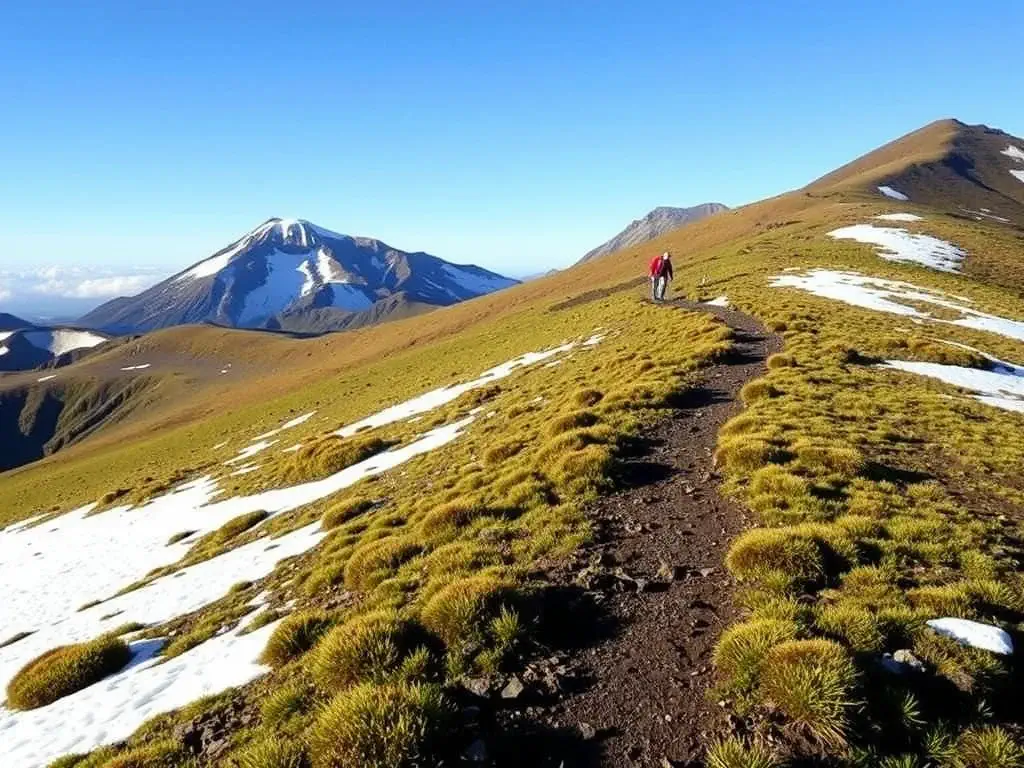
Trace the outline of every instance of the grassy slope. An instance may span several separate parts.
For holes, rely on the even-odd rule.
[[[948,360],[948,349],[922,343],[926,336],[964,343],[1011,361],[1024,361],[1024,343],[950,325],[922,325],[767,284],[785,268],[830,266],[909,281],[972,299],[982,310],[1024,319],[1018,288],[1020,230],[962,217],[954,204],[938,210],[891,202],[862,189],[899,174],[901,151],[919,165],[945,157],[957,127],[940,123],[871,161],[797,192],[699,222],[650,244],[501,294],[412,320],[315,341],[274,341],[274,351],[244,349],[231,331],[168,332],[200,357],[215,349],[253,361],[270,357],[278,371],[206,405],[218,415],[206,422],[159,430],[146,440],[116,446],[96,438],[47,467],[31,468],[0,479],[10,518],[25,516],[59,493],[65,505],[89,500],[150,473],[201,464],[223,434],[237,435],[230,449],[290,416],[316,406],[322,416],[285,438],[303,439],[436,384],[462,379],[512,355],[606,326],[623,333],[595,352],[600,364],[529,371],[496,398],[501,421],[363,492],[384,505],[341,523],[325,546],[270,578],[276,603],[298,595],[307,606],[332,605],[329,621],[356,622],[367,609],[389,608],[440,639],[447,674],[508,663],[515,621],[497,622],[496,606],[515,607],[521,621],[532,609],[522,582],[530,563],[569,549],[587,531],[578,505],[599,488],[606,469],[598,468],[591,484],[572,487],[578,472],[558,472],[567,444],[547,456],[540,429],[571,410],[594,411],[605,429],[574,446],[596,462],[647,413],[577,401],[577,389],[596,388],[605,396],[640,376],[663,397],[685,384],[680,376],[716,349],[712,327],[695,351],[683,334],[703,332],[696,319],[682,319],[667,359],[645,360],[645,326],[658,321],[634,303],[647,254],[668,247],[679,255],[677,286],[693,297],[723,294],[786,335],[786,352],[765,380],[747,390],[748,411],[724,430],[719,458],[732,489],[759,515],[767,530],[753,530],[735,543],[728,564],[744,585],[749,618],[722,641],[720,694],[774,752],[831,756],[845,765],[880,765],[883,759],[930,759],[936,765],[1015,765],[1020,756],[1009,739],[1021,718],[1006,691],[1018,681],[1012,664],[936,639],[922,622],[939,614],[975,617],[1013,628],[1024,618],[1018,570],[1024,497],[1019,482],[1021,416],[987,407],[938,382],[868,366],[874,357]],[[892,210],[915,210],[927,218],[916,229],[949,238],[971,253],[962,276],[880,261],[870,247],[826,238],[827,230]],[[285,719],[266,710],[257,729],[237,734],[238,750],[265,743],[273,729],[296,738],[326,716],[304,690],[332,694],[337,683],[317,679],[314,659],[302,656],[254,688],[295,700]],[[186,636],[200,641],[238,613],[245,591],[177,624]],[[925,677],[889,678],[878,670],[878,654],[908,647],[935,672]],[[274,522],[276,527],[292,527],[333,508],[335,522],[348,514],[342,501]],[[401,698],[401,671],[388,666],[386,695]],[[523,506],[507,517],[499,506],[512,492]],[[541,408],[518,412],[535,392],[548,399]],[[407,427],[395,426],[382,436],[408,440]],[[138,744],[153,742],[160,727],[138,733]],[[356,604],[331,602],[347,586]],[[559,312],[550,308],[573,296],[583,301]],[[363,669],[352,679],[380,678],[381,670]],[[437,679],[438,673],[422,668],[409,679]],[[105,477],[74,487],[103,465]],[[157,333],[143,343],[161,345],[173,339]],[[403,628],[384,632],[402,648]],[[754,747],[730,743],[740,760]],[[468,656],[458,638],[477,637]],[[451,616],[476,617],[468,623],[448,624]],[[599,290],[613,286],[620,292],[601,298]],[[439,415],[453,418],[467,403]],[[220,414],[226,401],[243,405]]]

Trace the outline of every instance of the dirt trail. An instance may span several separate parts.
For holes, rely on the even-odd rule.
[[[764,373],[766,357],[781,348],[781,338],[768,334],[752,317],[727,309],[677,300],[671,306],[714,313],[737,332],[736,352],[730,359],[707,369],[701,381],[674,413],[643,438],[624,462],[621,490],[600,500],[589,511],[597,533],[596,542],[546,577],[566,591],[576,590],[580,602],[592,604],[599,617],[589,646],[548,659],[559,680],[552,694],[507,712],[506,724],[521,734],[519,742],[504,745],[496,761],[509,765],[596,766],[607,768],[698,765],[708,736],[720,716],[706,694],[713,682],[712,651],[718,636],[734,617],[733,584],[723,565],[729,541],[750,524],[742,507],[721,496],[711,460],[720,427],[741,410],[738,391],[748,381]],[[532,740],[531,755],[522,753]]]

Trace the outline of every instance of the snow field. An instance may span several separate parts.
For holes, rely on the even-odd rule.
[[[128,621],[155,626],[214,603],[240,581],[256,581],[269,575],[280,560],[310,551],[326,536],[317,522],[273,539],[259,538],[210,559],[178,570],[116,597],[117,591],[182,558],[198,538],[246,512],[267,511],[271,518],[335,494],[365,478],[386,472],[456,439],[478,417],[474,414],[427,432],[411,443],[379,454],[324,479],[246,496],[219,498],[223,493],[215,479],[202,476],[136,508],[118,507],[95,515],[92,504],[36,525],[43,517],[0,529],[0,577],[7,586],[4,601],[0,601],[0,628],[32,634],[0,650],[0,687],[29,661],[56,646],[86,641]],[[76,694],[31,712],[14,712],[0,706],[0,732],[5,756],[20,766],[43,766],[62,754],[85,751],[126,738],[147,718],[258,677],[268,670],[255,662],[275,625],[242,636],[238,633],[255,618],[251,614],[235,632],[226,632],[173,659],[154,658],[163,641],[140,641],[131,645],[136,654],[127,668]],[[441,388],[363,420],[376,427],[444,405],[464,392],[505,377],[518,368],[542,362],[577,346],[592,347],[604,338],[596,334],[589,339],[522,356],[494,368],[467,384]],[[239,463],[278,441],[262,439],[247,448],[232,462]],[[315,413],[309,413],[285,423],[277,432],[306,423]],[[167,540],[186,529],[196,532],[172,545]],[[257,472],[261,467],[247,463],[236,471]],[[102,599],[100,603],[80,611],[81,606]]]
[[[896,190],[890,186],[883,185],[877,187],[878,191],[889,198],[901,201],[908,201],[910,197]]]
[[[893,213],[875,216],[874,218],[878,220],[888,221],[909,222],[923,221],[923,217],[909,213]]]
[[[913,320],[924,320],[961,326],[995,333],[1018,340],[1024,340],[1024,322],[982,312],[955,301],[946,294],[917,286],[910,283],[873,277],[856,272],[814,268],[801,273],[792,272],[776,276],[769,286],[798,288],[817,296],[840,301],[849,305],[907,317]],[[937,318],[906,304],[900,303],[901,299],[926,303],[960,312],[963,316],[955,320]]]
[[[911,233],[899,228],[889,227],[880,227],[869,224],[861,224],[839,228],[828,233],[835,239],[849,239],[878,246],[880,257],[889,261],[913,263],[947,272],[959,272],[961,263],[966,254],[963,250],[947,242],[928,235]]]

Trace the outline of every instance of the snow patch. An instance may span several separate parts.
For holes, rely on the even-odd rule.
[[[493,292],[515,285],[516,281],[497,275],[476,272],[450,264],[443,264],[442,269],[449,278],[466,291],[475,295],[482,295]]]
[[[231,473],[231,476],[242,476],[256,471],[260,468],[258,464],[246,464],[238,469]]]
[[[725,308],[731,308],[732,305],[726,295],[722,295],[714,299],[706,302],[705,303],[706,305],[711,306],[715,306]]]
[[[985,355],[993,364],[993,370],[987,370],[927,362],[888,360],[883,367],[899,370],[938,379],[946,383],[976,392],[976,399],[991,406],[1024,413],[1024,367]],[[971,349],[964,345],[953,345]]]
[[[1024,150],[1013,145],[1009,145],[1006,149],[1001,151],[1001,154],[1005,155],[1018,162],[1024,162]]]
[[[340,436],[347,437],[362,431],[383,426],[431,411],[455,400],[463,394],[509,376],[516,369],[542,362],[570,350],[575,346],[575,342],[570,342],[541,352],[531,352],[488,370],[475,379],[461,384],[436,389],[385,409],[371,416],[344,427],[335,433]],[[599,343],[602,337],[595,336],[582,343],[588,345]]]
[[[878,220],[905,222],[913,222],[922,221],[923,217],[910,213],[894,213],[875,216],[874,218]]]
[[[315,415],[318,411],[311,411],[284,423],[279,427],[256,437],[252,440],[258,441],[273,437],[281,432],[301,425],[305,423]]]
[[[0,331],[0,341],[4,341],[15,333],[15,331]]]
[[[1024,341],[1024,322],[982,312],[952,300],[956,298],[965,302],[969,300],[926,289],[906,282],[876,278],[858,273],[824,269],[813,269],[801,274],[792,273],[775,276],[770,287],[788,287],[797,288],[821,297],[841,301],[852,306],[905,316],[916,322],[927,320],[961,326],[994,333]],[[908,300],[930,304],[959,312],[963,316],[955,320],[950,320],[934,317],[925,312],[899,302]]]
[[[164,661],[156,655],[164,640],[143,640],[130,643],[133,658],[125,669],[88,688],[40,709],[16,713],[0,707],[0,738],[3,742],[5,759],[22,768],[41,768],[64,754],[88,752],[100,746],[124,740],[146,721],[156,715],[176,709],[200,698],[242,685],[270,671],[257,660],[278,622],[244,635],[234,632],[215,637],[177,657]]]
[[[883,185],[877,187],[878,191],[889,198],[901,201],[908,201],[910,197],[896,190],[890,186]]]
[[[56,378],[56,374],[52,374],[50,375],[44,376],[37,379],[37,383],[42,383]]]
[[[1022,182],[1024,182],[1024,171],[1018,170],[1011,170],[1010,173],[1017,179]]]
[[[46,350],[55,357],[80,349],[96,347],[108,340],[104,337],[85,331],[62,329],[27,331],[22,334],[23,338],[38,349]]]
[[[142,364],[133,366],[123,367],[119,370],[124,371],[131,371],[144,370],[150,368],[152,364],[145,363],[147,364]]]
[[[953,639],[962,644],[988,651],[1001,655],[1012,655],[1014,648],[1011,636],[1001,628],[991,625],[960,618],[953,618],[948,617],[926,621],[927,625],[939,634]]]
[[[241,463],[270,447],[278,442],[277,440],[260,440],[253,443],[240,451],[237,456],[225,462],[225,466],[231,466],[235,464]]]
[[[880,257],[889,261],[913,263],[947,272],[959,272],[959,266],[966,254],[963,250],[947,242],[928,235],[911,233],[899,228],[877,226],[869,224],[861,224],[839,228],[828,233],[834,239],[849,239],[878,246]]]

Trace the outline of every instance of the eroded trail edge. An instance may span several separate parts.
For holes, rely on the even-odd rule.
[[[698,762],[719,715],[706,693],[713,683],[712,652],[717,638],[734,617],[734,584],[723,565],[729,542],[751,523],[743,507],[719,493],[720,478],[712,464],[720,427],[743,409],[738,393],[744,384],[766,372],[766,357],[782,348],[780,337],[767,333],[755,319],[734,310],[677,300],[670,307],[714,313],[737,333],[731,358],[708,368],[671,414],[643,436],[622,463],[620,490],[595,502],[589,511],[596,533],[595,542],[544,576],[575,603],[567,612],[569,622],[593,622],[588,628],[576,627],[578,635],[587,635],[581,648],[560,652],[526,670],[525,676],[547,691],[533,698],[514,696],[500,718],[517,737],[495,756],[501,764],[514,765],[527,758],[535,765],[572,766],[686,766]]]

